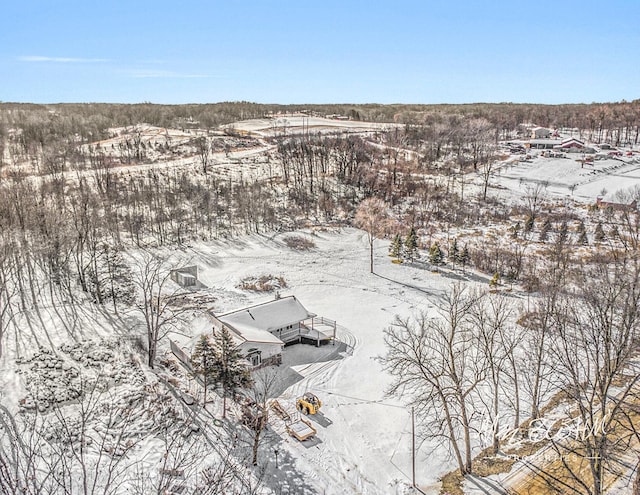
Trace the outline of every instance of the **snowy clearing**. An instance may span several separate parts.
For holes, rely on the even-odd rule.
[[[353,228],[339,232],[317,232],[312,236],[317,247],[309,252],[289,250],[278,235],[272,238],[256,236],[230,244],[215,243],[207,246],[195,246],[184,254],[191,260],[206,260],[210,267],[203,267],[198,278],[218,297],[215,310],[225,311],[267,300],[273,296],[240,292],[236,287],[241,279],[265,271],[283,276],[287,282],[286,294],[293,294],[311,311],[337,321],[339,339],[353,347],[339,359],[327,355],[327,350],[301,344],[285,349],[283,366],[287,366],[287,356],[292,353],[309,353],[307,359],[318,362],[294,367],[302,378],[279,396],[279,402],[292,412],[296,397],[308,390],[317,394],[323,402],[322,414],[309,417],[318,429],[317,441],[312,447],[288,437],[282,427],[283,447],[293,459],[280,468],[299,471],[314,480],[319,493],[334,494],[366,493],[371,494],[403,493],[411,477],[410,438],[410,412],[400,402],[384,395],[389,379],[377,358],[385,353],[383,331],[397,315],[410,316],[421,311],[428,312],[454,281],[445,275],[406,265],[395,265],[387,255],[387,243],[376,243],[376,275],[368,273],[366,234]],[[444,448],[422,444],[417,462],[420,467],[417,476],[420,487],[436,489],[438,477],[455,467]]]

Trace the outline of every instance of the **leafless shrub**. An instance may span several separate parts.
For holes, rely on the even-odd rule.
[[[282,276],[266,275],[262,275],[258,277],[251,276],[242,279],[240,285],[237,287],[243,290],[259,292],[269,292],[287,287],[287,284],[285,280]]]
[[[316,247],[315,243],[311,240],[307,238],[300,236],[289,236],[282,239],[289,248],[300,251],[307,251],[311,249]]]

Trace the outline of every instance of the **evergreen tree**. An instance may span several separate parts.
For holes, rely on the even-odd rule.
[[[606,237],[601,223],[600,221],[596,226],[594,234],[594,238],[597,242],[601,242],[605,240]]]
[[[515,225],[511,227],[511,238],[516,239],[518,238],[519,233],[521,229],[521,225],[519,221],[515,224]]]
[[[557,238],[558,243],[565,243],[568,239],[568,226],[565,220],[561,224],[558,235],[558,240]]]
[[[528,233],[532,232],[534,228],[535,222],[535,217],[532,215],[530,215],[526,218],[525,223],[525,232]]]
[[[253,382],[250,373],[247,362],[233,340],[227,328],[223,326],[221,331],[214,330],[214,347],[216,356],[215,369],[215,382],[221,388],[223,397],[223,418],[226,418],[226,401],[227,397],[233,396],[239,389],[251,387]]]
[[[617,226],[615,225],[613,225],[610,230],[609,235],[610,238],[613,239],[620,239],[620,234]]]
[[[463,270],[463,272],[465,268],[470,259],[470,255],[466,243],[460,255],[459,261],[462,266]]]
[[[545,219],[539,235],[539,240],[542,242],[546,242],[547,238],[548,240],[548,235],[551,229],[551,224],[549,220]]]
[[[407,259],[412,262],[417,258],[417,245],[418,247],[416,229],[412,226],[404,242],[404,253]]]
[[[448,257],[452,263],[454,268],[455,268],[455,264],[459,261],[460,253],[457,242],[457,238],[454,238],[453,242],[449,251]]]
[[[390,246],[389,255],[399,260],[402,256],[403,244],[400,234],[395,234]]]
[[[126,305],[132,305],[135,299],[135,287],[132,278],[132,273],[125,261],[121,251],[112,247],[107,253],[107,267],[109,275],[109,296],[112,300],[115,308],[117,301]]]
[[[586,231],[583,230],[580,234],[578,240],[579,244],[584,245],[588,245],[588,237]]]
[[[516,279],[516,274],[513,270],[509,270],[505,275],[504,278],[505,282],[509,284],[509,291],[513,290],[513,285]],[[497,283],[496,281],[496,285],[497,287]]]
[[[191,364],[194,374],[201,377],[203,381],[204,395],[203,405],[206,406],[207,398],[207,391],[210,385],[216,382],[217,374],[217,356],[213,345],[208,335],[203,334],[198,341],[191,357]]]
[[[135,289],[132,278],[132,273],[119,250],[103,242],[96,250],[90,261],[85,268],[85,287],[97,303],[104,304],[109,301],[113,302],[114,309],[117,313],[117,303],[128,305],[134,304]]]
[[[439,243],[434,243],[431,247],[429,251],[430,260],[431,264],[436,265],[436,266],[442,264],[443,260],[443,254],[438,244]]]

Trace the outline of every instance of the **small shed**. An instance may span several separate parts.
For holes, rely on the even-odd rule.
[[[195,265],[172,270],[170,275],[171,279],[179,285],[183,287],[193,287],[197,285],[198,281],[198,267]]]

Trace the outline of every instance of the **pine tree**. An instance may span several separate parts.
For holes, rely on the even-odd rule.
[[[408,260],[412,262],[417,258],[417,236],[415,228],[412,226],[404,242],[404,253]]]
[[[463,272],[465,268],[470,259],[470,255],[466,243],[460,255],[460,257],[459,261],[462,266],[463,270]]]
[[[226,418],[226,401],[227,397],[232,396],[241,388],[249,388],[252,384],[252,380],[247,362],[233,340],[227,328],[223,326],[221,331],[214,330],[214,347],[216,356],[215,371],[215,383],[222,389],[223,401],[223,418]]]
[[[559,232],[557,241],[561,244],[565,243],[568,239],[568,226],[565,220],[561,224]]]
[[[548,235],[551,229],[551,224],[549,220],[545,219],[539,235],[539,241],[544,242],[548,239]]]
[[[596,227],[595,230],[594,234],[594,238],[597,242],[601,242],[605,240],[606,237],[601,223],[599,222]]]
[[[535,217],[532,215],[530,215],[526,218],[525,223],[525,232],[528,233],[532,231],[533,231],[535,223]]]
[[[400,235],[396,234],[393,239],[390,246],[389,255],[397,259],[401,259],[403,248],[403,243]]]
[[[505,282],[509,284],[509,291],[513,290],[513,285],[516,279],[516,274],[513,270],[510,270],[505,274],[504,278]],[[496,281],[496,285],[497,287],[497,283]]]
[[[203,334],[198,341],[191,357],[191,364],[194,374],[201,377],[203,381],[204,395],[203,405],[206,406],[207,398],[207,391],[210,385],[215,383],[217,375],[217,356],[213,345],[208,335]]]
[[[442,264],[443,258],[443,254],[438,244],[434,243],[431,247],[429,251],[430,260],[431,264],[436,265],[436,266]]]
[[[580,234],[578,240],[579,244],[584,245],[588,245],[588,237],[586,231],[583,230]]]
[[[610,230],[609,233],[609,237],[612,239],[620,239],[620,234],[617,226],[615,225],[613,225]]]
[[[453,268],[455,268],[455,264],[459,261],[460,253],[457,242],[457,238],[454,238],[453,242],[449,251],[448,256],[453,265]]]
[[[515,224],[515,225],[511,227],[511,238],[516,239],[518,238],[519,233],[521,229],[521,225],[519,221]]]
[[[109,286],[110,284],[109,296],[112,300],[115,308],[118,302],[128,305],[132,305],[135,299],[135,287],[132,278],[132,273],[125,261],[121,251],[112,248],[107,251],[107,267],[109,274]]]

